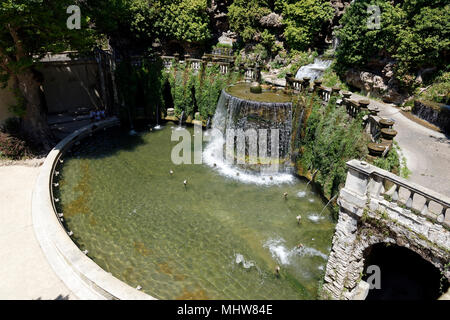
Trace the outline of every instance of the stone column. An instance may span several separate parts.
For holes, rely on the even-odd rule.
[[[293,74],[289,72],[288,73],[287,72],[285,76],[286,84],[286,89],[292,89],[292,78]]]

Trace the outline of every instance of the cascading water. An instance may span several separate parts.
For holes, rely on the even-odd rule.
[[[285,171],[289,167],[290,139],[292,127],[292,102],[261,102],[237,97],[223,90],[219,99],[212,122],[212,129],[215,133],[210,136],[210,141],[203,154],[204,163],[217,168],[220,173],[244,182],[263,184],[273,184],[293,181],[293,176]],[[250,132],[257,132],[257,141],[248,136],[242,143],[237,142],[238,136]],[[260,163],[275,160],[274,155],[279,165],[277,172],[272,172],[273,166]],[[259,163],[244,161],[250,159],[250,154],[254,154],[255,150],[258,150]],[[227,157],[227,151],[234,153],[234,157]],[[234,165],[234,161],[240,164],[238,166]]]
[[[185,114],[185,113],[186,112],[182,111],[180,116],[179,123],[179,127],[183,126],[182,125]]]
[[[295,78],[299,79],[303,79],[304,77],[308,77],[313,81],[321,77],[323,73],[327,68],[331,66],[332,62],[332,60],[327,60],[319,58],[316,58],[313,64],[309,64],[301,67],[298,71],[295,77]]]
[[[159,124],[159,119],[160,115],[159,110],[159,106],[157,103],[156,108],[156,126],[153,128],[157,130],[161,129],[161,126]]]

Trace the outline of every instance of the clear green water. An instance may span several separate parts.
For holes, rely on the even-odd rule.
[[[309,190],[301,197],[306,184],[299,180],[286,184],[269,186],[244,183],[222,176],[213,168],[203,165],[173,165],[170,159],[171,148],[177,143],[170,141],[171,128],[168,124],[163,130],[144,133],[134,137],[113,128],[87,139],[65,156],[63,164],[59,164],[60,186],[55,192],[61,199],[59,211],[64,212],[66,227],[74,232],[73,239],[82,250],[87,249],[89,257],[104,269],[133,287],[140,285],[144,292],[161,299],[317,299],[317,291],[329,251],[334,225],[327,211],[324,218],[315,222],[307,218],[316,216],[323,209],[324,202]],[[277,265],[281,266],[281,273],[278,277],[274,271]],[[295,218],[302,214],[302,222],[299,226]],[[305,245],[302,249],[295,249],[298,243]],[[287,200],[283,198],[284,191],[289,193]],[[186,178],[188,182],[186,190],[183,183]]]

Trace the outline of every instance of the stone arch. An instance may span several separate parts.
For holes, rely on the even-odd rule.
[[[448,290],[449,283],[447,279],[443,276],[438,267],[427,260],[419,253],[405,246],[401,246],[395,243],[386,245],[386,242],[378,242],[367,247],[364,251],[364,258],[365,262],[363,268],[364,272],[371,265],[376,265],[380,272],[378,280],[380,288],[369,290],[367,300],[397,300],[395,299],[433,300],[438,298]],[[363,275],[362,280],[367,282],[369,275]]]
[[[354,247],[354,255],[364,263],[364,253],[369,247],[379,244],[396,245],[408,249],[417,254],[424,260],[428,262],[443,273],[450,282],[450,269],[447,265],[448,263],[447,256],[442,256],[442,251],[424,244],[424,240],[420,241],[411,237],[411,234],[409,230],[399,230],[395,231],[390,230],[389,225],[385,224],[382,227],[389,230],[391,235],[387,236],[371,226],[371,225],[362,223],[358,229],[358,235],[356,243]]]

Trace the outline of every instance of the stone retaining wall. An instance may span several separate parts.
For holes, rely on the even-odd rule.
[[[416,100],[413,107],[412,111],[416,116],[433,124],[440,128],[445,134],[450,135],[450,106],[445,106],[445,105],[432,102],[428,102]]]

